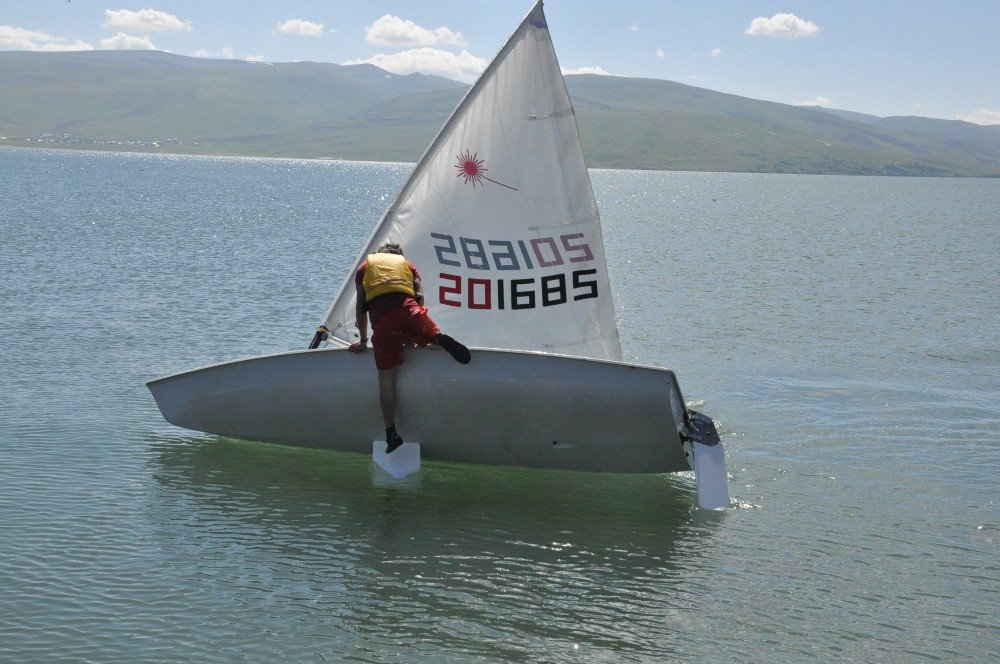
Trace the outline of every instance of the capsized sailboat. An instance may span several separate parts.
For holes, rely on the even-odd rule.
[[[345,352],[356,339],[354,273],[366,256],[384,242],[398,242],[421,271],[428,307],[441,328],[473,348],[473,362],[462,367],[437,348],[409,349],[399,377],[397,419],[409,439],[421,442],[423,458],[486,464],[627,473],[656,473],[689,470],[696,461],[691,447],[722,450],[711,419],[687,409],[673,371],[623,363],[605,259],[599,214],[582,151],[575,116],[539,0],[450,116],[369,238],[325,316],[310,349],[228,362],[148,382],[164,418],[178,426],[222,435],[365,453],[381,434],[376,373],[370,356]]]

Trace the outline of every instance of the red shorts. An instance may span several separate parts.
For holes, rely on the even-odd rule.
[[[433,342],[440,330],[433,320],[429,317],[427,308],[418,304],[415,300],[407,299],[398,307],[385,312],[372,322],[373,331],[372,340],[377,370],[387,370],[402,364],[404,360],[404,345],[415,344],[421,347]]]

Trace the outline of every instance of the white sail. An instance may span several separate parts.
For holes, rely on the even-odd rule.
[[[367,242],[323,321],[333,342],[350,343],[356,339],[354,273],[363,259],[383,242],[397,242],[420,272],[430,314],[442,329],[469,346],[514,350],[541,351],[596,359],[621,360],[620,344],[608,279],[598,211],[583,157],[574,111],[562,77],[539,0],[471,89],[428,149]]]

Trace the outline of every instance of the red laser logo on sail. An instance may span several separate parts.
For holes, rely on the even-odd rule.
[[[484,180],[512,190],[517,191],[517,188],[499,182],[490,178],[485,175],[488,169],[484,166],[484,160],[478,158],[477,153],[472,153],[468,150],[464,150],[461,154],[457,156],[458,161],[455,167],[459,171],[456,177],[464,178],[464,183],[467,184],[471,183],[474,187],[478,185],[482,185]]]

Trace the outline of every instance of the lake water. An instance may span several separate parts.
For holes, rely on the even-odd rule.
[[[226,359],[304,347],[364,240],[411,168],[403,165],[0,149],[0,660],[13,662],[446,661],[984,661],[1000,659],[1000,288],[1000,181],[609,171],[591,173],[604,220],[608,262],[627,360],[676,368],[685,395],[719,422],[727,452],[733,508],[722,514],[697,511],[692,475],[623,476],[427,464],[417,487],[375,486],[367,457],[227,440],[174,428],[162,420],[144,383],[149,378]]]

